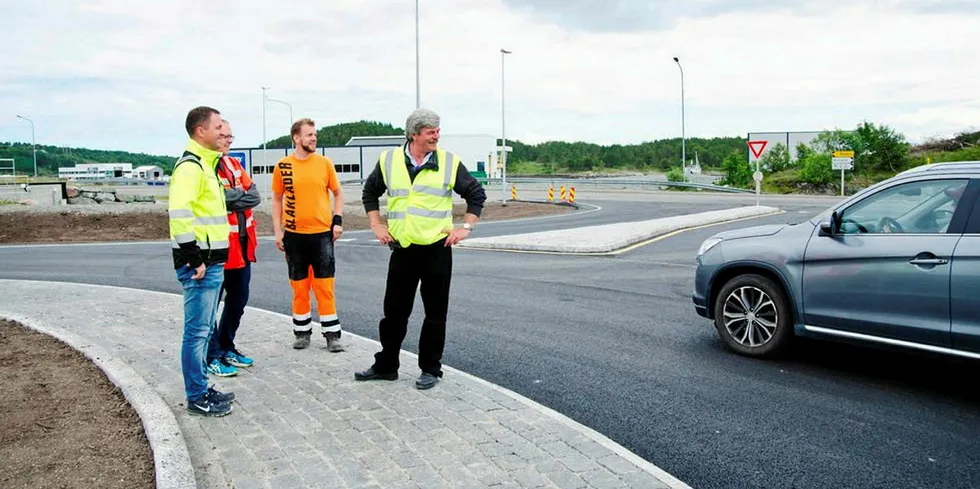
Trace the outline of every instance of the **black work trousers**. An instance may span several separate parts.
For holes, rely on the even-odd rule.
[[[452,248],[445,246],[444,239],[430,245],[412,245],[406,248],[395,247],[390,257],[384,301],[384,316],[378,325],[382,350],[375,355],[374,372],[385,373],[397,371],[399,367],[399,353],[407,331],[408,320],[412,312],[417,288],[420,292],[425,312],[419,340],[419,368],[438,377],[442,376],[441,362],[445,341],[446,325],[452,268]]]

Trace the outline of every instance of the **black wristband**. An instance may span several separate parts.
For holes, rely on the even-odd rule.
[[[333,215],[332,225],[337,226],[342,226],[342,216],[340,215]]]

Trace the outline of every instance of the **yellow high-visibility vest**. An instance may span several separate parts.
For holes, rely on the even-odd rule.
[[[382,152],[380,159],[382,173],[387,190],[387,223],[390,235],[403,247],[432,244],[447,236],[453,227],[452,216],[452,193],[460,158],[450,152],[440,149],[436,151],[438,170],[422,169],[412,182],[406,165],[404,148]]]
[[[218,178],[216,169],[222,153],[207,149],[190,139],[184,154],[176,163],[169,185],[169,226],[171,242],[176,259],[180,245],[194,242],[201,251],[201,259],[208,264],[223,262],[227,259],[230,232],[225,201],[224,189]]]

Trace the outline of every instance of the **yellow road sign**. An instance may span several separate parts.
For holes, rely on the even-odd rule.
[[[841,150],[839,151],[834,151],[833,153],[833,157],[838,158],[853,158],[854,156],[854,151],[848,150]]]

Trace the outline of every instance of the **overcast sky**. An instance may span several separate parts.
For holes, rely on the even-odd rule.
[[[980,0],[686,0],[420,0],[421,104],[442,114],[445,134],[501,134],[501,47],[514,52],[506,57],[506,135],[530,143],[550,140],[631,143],[681,136],[681,76],[674,55],[683,63],[687,137],[742,136],[755,131],[803,131],[853,127],[864,120],[891,125],[914,141],[980,128]],[[262,86],[269,86],[268,97],[292,103],[294,117],[313,117],[319,125],[368,119],[404,127],[405,116],[416,106],[414,0],[321,0],[315,1],[201,0],[5,0],[0,23],[0,141],[30,141],[30,126],[14,117],[19,113],[35,120],[38,143],[177,155],[187,140],[182,121],[190,108],[201,104],[216,107],[233,123],[239,146],[259,146],[262,139]],[[289,115],[287,107],[273,102],[267,104],[267,138],[288,133]]]

